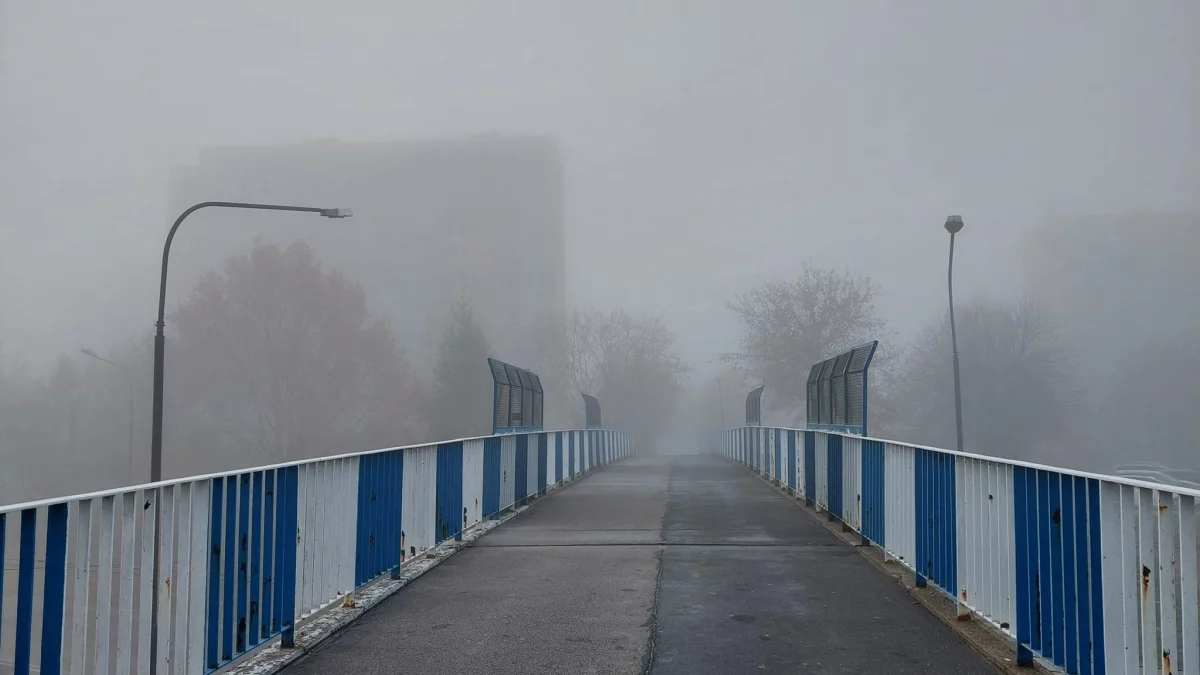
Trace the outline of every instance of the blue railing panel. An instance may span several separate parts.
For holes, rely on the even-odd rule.
[[[884,484],[884,450],[882,442],[873,440],[863,440],[861,452],[862,456],[862,534],[870,541],[881,546],[886,546],[884,529],[885,525],[884,511],[885,507]]]
[[[515,460],[514,483],[515,488],[514,497],[514,503],[519,504],[528,497],[528,435],[522,434],[515,437]]]
[[[250,582],[249,593],[249,620],[247,624],[247,631],[249,647],[257,646],[261,641],[259,631],[261,623],[259,613],[262,606],[261,557],[263,542],[263,498],[264,472],[260,471],[252,473],[251,498],[251,527],[249,569]]]
[[[957,596],[957,565],[955,467],[954,457],[940,452],[917,448],[914,455],[916,560],[918,574],[941,588],[952,596]]]
[[[265,640],[277,632],[278,621],[274,616],[276,583],[275,576],[274,556],[277,545],[275,539],[274,517],[276,513],[275,504],[275,481],[277,470],[265,470],[264,475],[263,510],[266,515],[263,526],[263,555],[261,568],[263,577],[263,585],[261,594],[260,621],[260,637]]]
[[[844,517],[845,510],[843,490],[843,437],[839,435],[827,434],[827,493],[828,503],[827,508],[830,514],[839,519]]]
[[[787,485],[790,491],[794,492],[797,488],[797,473],[796,450],[797,432],[794,430],[787,430]]]
[[[48,506],[47,517],[45,572],[43,594],[40,675],[57,675],[61,673],[61,657],[63,637],[63,621],[65,604],[67,539],[68,535],[68,506],[65,502]]]
[[[437,445],[436,483],[437,487],[435,541],[437,543],[460,536],[462,531],[462,517],[463,511],[462,490],[463,447],[461,442]],[[518,438],[518,443],[525,435]]]
[[[538,478],[537,483],[539,495],[545,494],[548,484],[548,459],[549,435],[546,433],[541,433],[537,435],[538,450]]]
[[[500,497],[502,466],[501,439],[493,437],[484,440],[484,459],[482,511],[485,518],[493,517],[500,511]]]
[[[811,431],[804,431],[804,452],[805,480],[804,491],[805,501],[807,505],[812,506],[816,495],[816,449],[815,432]]]
[[[565,450],[564,445],[565,439],[564,432],[556,431],[555,456],[555,474],[558,479],[555,484],[563,483],[567,477],[563,475],[564,467],[564,454]]]

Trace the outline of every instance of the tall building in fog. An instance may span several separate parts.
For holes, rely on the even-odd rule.
[[[407,142],[317,142],[286,146],[220,148],[202,152],[196,164],[178,169],[172,177],[171,202],[174,213],[197,201],[216,200],[350,207],[354,218],[338,222],[300,214],[206,210],[192,216],[172,255],[172,288],[178,301],[202,272],[217,267],[224,256],[245,251],[256,239],[283,244],[299,239],[309,242],[325,264],[336,267],[364,286],[372,313],[388,319],[410,359],[422,374],[429,374],[449,312],[459,297],[469,297],[498,357],[514,361],[523,353],[522,342],[544,322],[560,319],[565,312],[565,241],[562,164],[557,144],[552,138],[486,136],[437,141]]]

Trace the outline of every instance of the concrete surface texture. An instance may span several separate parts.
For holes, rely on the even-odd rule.
[[[637,458],[604,468],[576,485],[554,494],[425,575],[286,671],[292,675],[335,673],[542,673],[690,675],[709,673],[994,673],[993,668],[897,585],[790,500],[738,466],[712,455]]]

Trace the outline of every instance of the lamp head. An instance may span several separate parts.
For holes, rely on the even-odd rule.
[[[342,219],[352,217],[352,213],[350,208],[330,208],[328,209],[322,209],[320,215],[327,218],[336,219]]]
[[[953,235],[958,233],[963,229],[964,223],[962,217],[958,215],[951,215],[948,216],[944,226],[947,232]]]

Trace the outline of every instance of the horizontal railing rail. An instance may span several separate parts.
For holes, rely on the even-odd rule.
[[[977,615],[1013,638],[1019,664],[1031,664],[1036,658],[1067,673],[1200,673],[1200,621],[1198,617],[1196,500],[1200,492],[1177,478],[1174,484],[1145,480],[1161,474],[1149,466],[1128,467],[1127,475],[1109,476],[993,457],[824,431],[746,426],[721,432],[715,442],[717,453],[743,464],[859,533],[863,540],[913,571],[918,586],[932,585],[956,600],[960,619]]]
[[[634,451],[633,439],[626,433],[608,430],[569,430],[482,437],[340,455],[0,507],[0,600],[0,662],[7,672],[53,674],[208,673],[276,639],[291,647],[298,623],[337,603],[352,604],[355,590],[385,575],[397,576],[405,564],[488,519]],[[157,554],[160,583],[152,575]],[[151,616],[157,592],[157,623]]]

